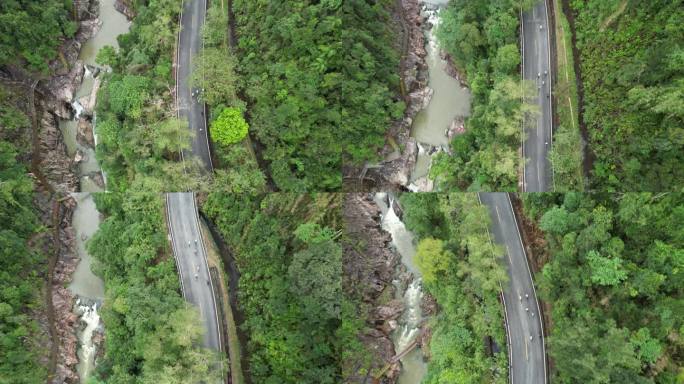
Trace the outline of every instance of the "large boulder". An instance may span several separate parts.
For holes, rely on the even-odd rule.
[[[382,321],[395,320],[401,315],[405,308],[403,301],[399,299],[395,299],[385,304],[375,308],[373,314],[376,322]]]
[[[82,116],[79,120],[77,126],[77,132],[76,139],[82,146],[94,148],[95,146],[92,123],[87,118]]]

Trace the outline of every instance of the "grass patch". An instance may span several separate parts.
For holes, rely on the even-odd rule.
[[[566,17],[563,13],[559,0],[554,0],[557,58],[557,82],[554,89],[554,93],[556,104],[556,112],[560,122],[555,129],[554,136],[554,144],[549,156],[554,170],[555,191],[584,191],[584,186],[582,168],[582,151],[578,111],[578,97],[571,38],[569,25]]]

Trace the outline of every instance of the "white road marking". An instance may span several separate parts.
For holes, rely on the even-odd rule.
[[[498,206],[495,205],[496,212],[497,216],[499,222],[501,222],[501,218],[499,213]]]
[[[541,173],[539,172],[541,172],[540,168],[537,168],[537,175],[539,186],[543,185],[542,184],[541,179]]]

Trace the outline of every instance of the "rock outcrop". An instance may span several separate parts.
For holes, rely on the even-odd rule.
[[[129,21],[133,19],[134,18],[136,14],[132,7],[131,2],[130,0],[116,0],[114,4],[114,8],[119,12],[126,16],[126,17]]]
[[[395,354],[394,346],[389,334],[397,327],[397,320],[404,308],[401,300],[392,300],[395,296],[395,288],[392,283],[394,272],[399,262],[399,256],[390,249],[391,236],[381,229],[380,211],[370,195],[366,194],[346,194],[343,211],[345,225],[349,240],[344,243],[343,264],[343,288],[346,296],[362,301],[364,305],[359,307],[355,317],[365,320],[366,326],[358,338],[372,357],[371,367],[365,366],[354,356],[344,362],[346,383],[360,383],[371,382],[368,375],[374,370],[383,368]],[[393,363],[380,382],[384,384],[394,384],[400,369],[400,363]]]
[[[34,196],[34,204],[39,212],[40,222],[48,229],[41,235],[40,242],[43,253],[55,262],[50,282],[52,306],[35,314],[49,350],[56,348],[56,367],[51,384],[74,384],[80,382],[75,367],[78,362],[76,329],[78,325],[78,316],[72,312],[74,298],[67,287],[78,262],[78,257],[74,247],[74,232],[71,226],[72,215],[76,205],[75,200],[68,195],[78,190],[78,179],[75,172],[76,163],[69,157],[59,126],[59,119],[72,119],[73,113],[71,105],[75,92],[83,80],[84,66],[77,60],[82,44],[96,32],[100,24],[97,18],[98,8],[97,0],[73,2],[80,21],[79,28],[74,38],[66,41],[59,49],[58,58],[49,64],[54,76],[38,83],[35,95],[35,111],[38,124],[39,167],[46,179],[37,181],[37,191]],[[47,367],[50,357],[46,356],[41,359]],[[54,339],[50,338],[51,329],[55,330]],[[18,78],[22,79],[21,71],[17,71]],[[55,321],[52,325],[49,321],[50,317]]]
[[[57,116],[50,111],[42,111],[42,117],[40,121],[40,130],[39,134],[40,150],[40,162],[39,166],[50,184],[58,191],[62,193],[66,193],[75,192],[78,187],[78,179],[75,172],[75,163],[68,157],[66,147],[62,137],[62,133],[59,128]]]
[[[82,146],[87,147],[95,148],[95,143],[94,139],[92,122],[85,117],[80,117],[77,126],[77,132],[76,139]]]
[[[409,181],[409,175],[415,164],[418,151],[415,140],[410,137],[410,129],[416,114],[428,103],[432,94],[432,89],[427,87],[428,77],[426,59],[425,39],[423,27],[426,19],[421,13],[421,7],[418,0],[401,0],[402,14],[399,21],[402,26],[406,52],[402,61],[401,76],[406,95],[404,99],[406,109],[403,118],[394,122],[387,133],[387,137],[391,138],[380,153],[381,157],[385,160],[377,166],[369,167],[365,173],[365,178],[373,181],[371,186],[368,182],[355,190],[381,190],[385,191],[405,189]],[[346,179],[353,179],[353,174],[359,170],[345,169]],[[398,148],[403,148],[399,156],[390,156]]]

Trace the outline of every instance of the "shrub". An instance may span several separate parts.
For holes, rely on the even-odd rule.
[[[248,125],[239,110],[235,108],[225,108],[211,126],[211,136],[214,141],[224,145],[229,145],[239,142],[246,137],[248,130]]]

